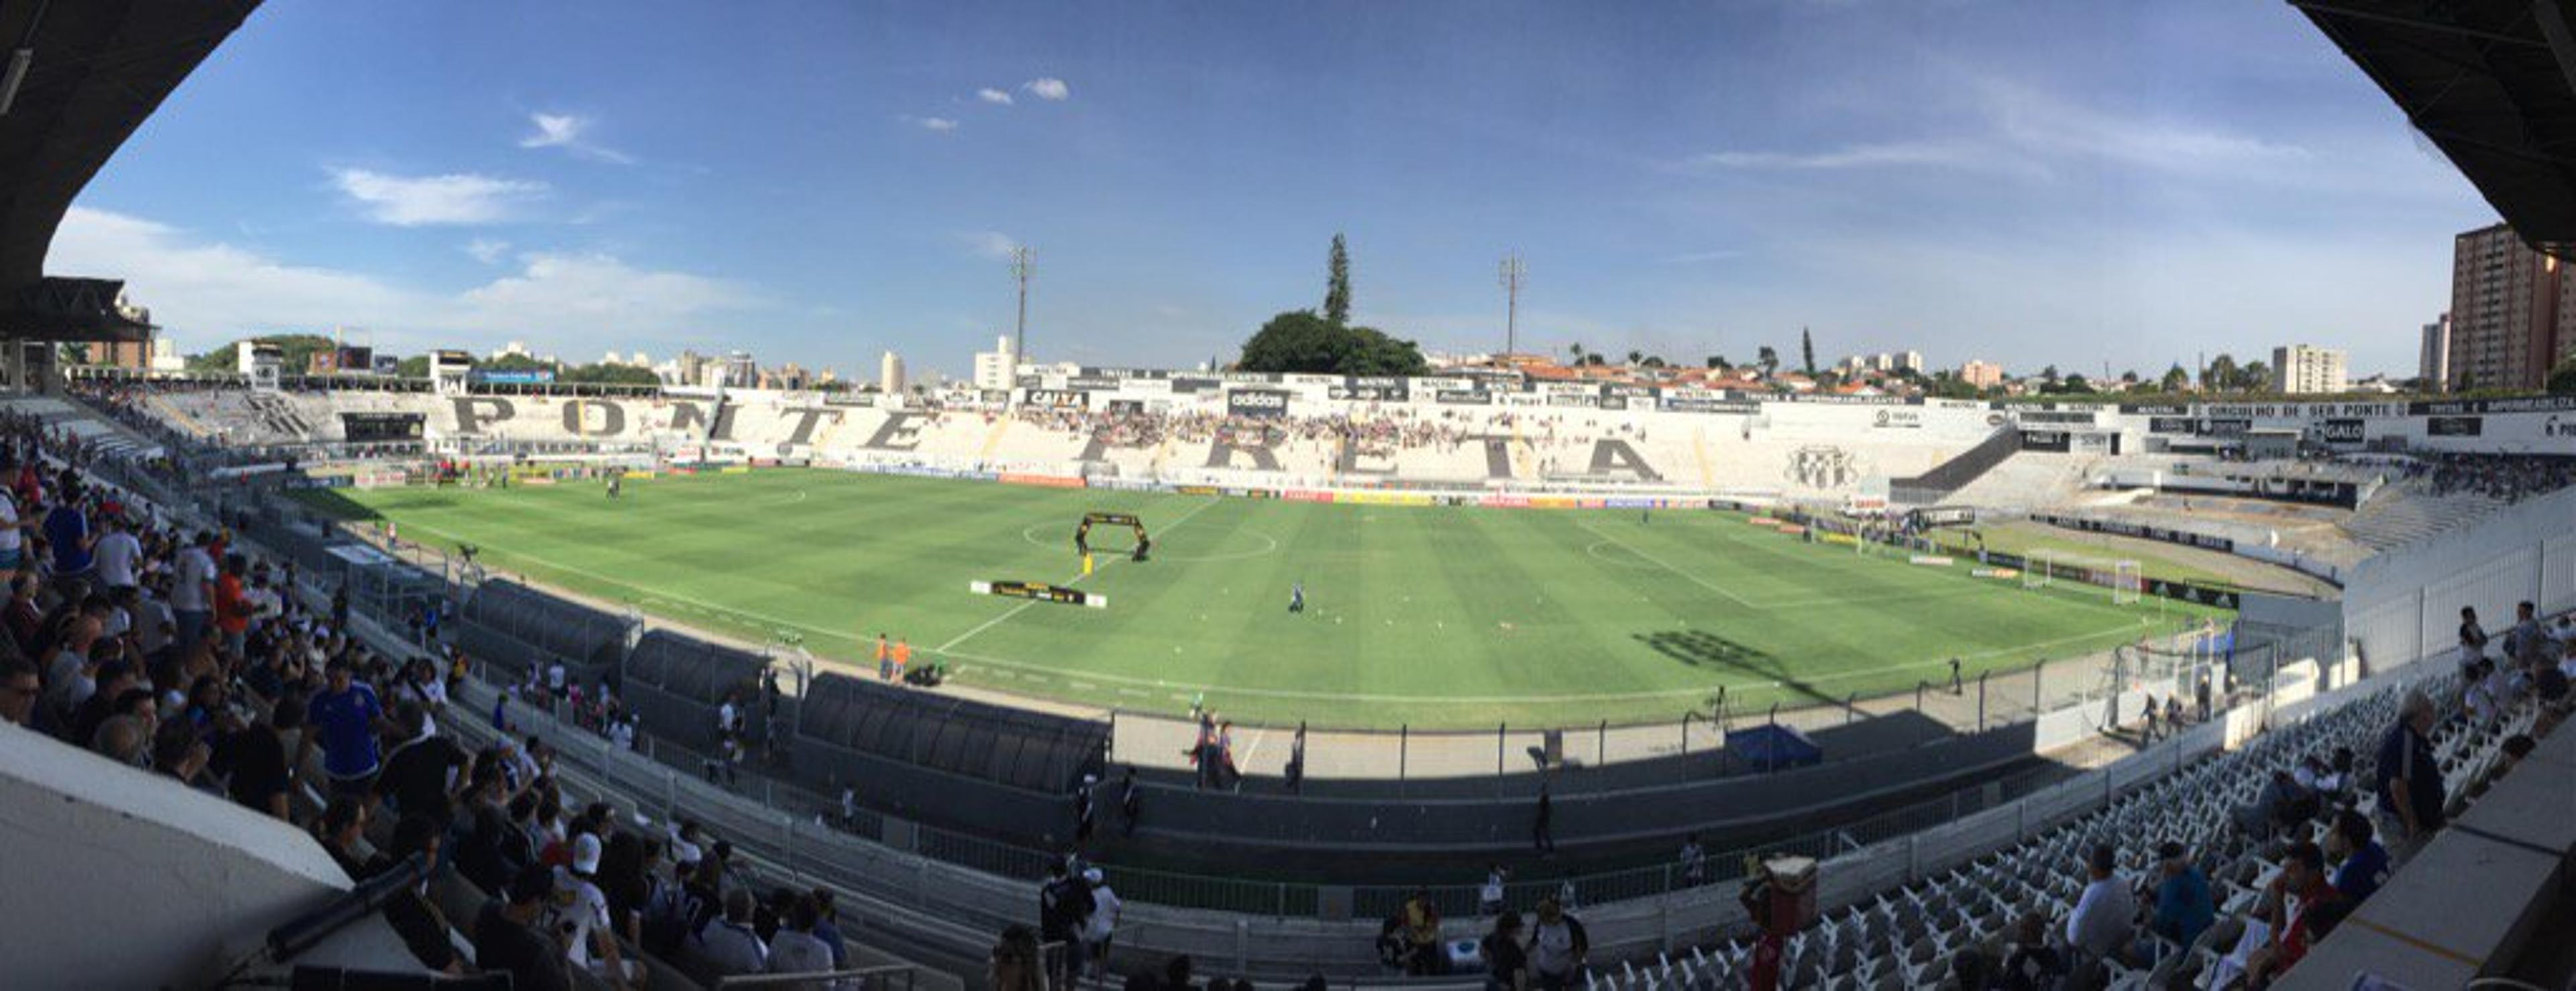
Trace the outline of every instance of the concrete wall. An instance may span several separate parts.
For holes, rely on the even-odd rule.
[[[2343,600],[2346,643],[2374,670],[2426,656],[2445,656],[2455,646],[2460,607],[2475,607],[2491,636],[2510,626],[2512,604],[2523,600],[2535,601],[2544,615],[2576,608],[2576,488],[2525,501],[2492,514],[2475,526],[2362,562],[2350,571]]]

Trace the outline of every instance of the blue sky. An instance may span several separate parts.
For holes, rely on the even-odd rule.
[[[2347,60],[2286,4],[2240,0],[1985,3],[1974,0],[1748,0],[1720,3],[1096,3],[582,2],[365,4],[271,0],[153,116],[85,192],[54,246],[53,273],[118,276],[192,352],[250,331],[360,328],[399,352],[520,339],[569,359],[742,346],[766,361],[869,370],[881,349],[954,374],[1013,321],[1007,247],[1035,251],[1030,340],[1038,358],[1168,366],[1225,356],[1271,313],[1320,301],[1326,244],[1337,229],[1353,244],[1357,318],[1440,350],[1492,349],[1503,333],[1496,259],[1518,249],[1531,270],[1520,324],[1526,345],[1745,359],[1812,327],[1820,356],[1913,347],[1942,367],[1969,359],[2152,371],[2201,351],[2252,355],[2293,340],[2351,349],[2357,371],[2412,371],[2417,328],[2447,306],[2451,234],[2493,221],[2487,206]]]

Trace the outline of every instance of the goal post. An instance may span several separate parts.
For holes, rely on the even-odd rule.
[[[2122,559],[2114,562],[2110,585],[2112,601],[2118,605],[2134,605],[2140,601],[2144,586],[2140,562],[2134,559]]]
[[[2048,551],[2035,551],[2026,558],[2025,565],[2021,570],[2022,585],[2026,589],[2038,589],[2050,587],[2052,581],[2056,554]]]

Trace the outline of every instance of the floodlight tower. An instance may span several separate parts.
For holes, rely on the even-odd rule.
[[[1029,283],[1033,270],[1030,251],[1026,245],[1014,245],[1011,255],[1011,273],[1017,288],[1018,312],[1014,346],[1014,362],[1024,362],[1028,361],[1025,337]]]
[[[1507,294],[1507,335],[1505,356],[1516,353],[1517,300],[1525,281],[1526,265],[1516,251],[1505,255],[1500,264],[1500,282]]]

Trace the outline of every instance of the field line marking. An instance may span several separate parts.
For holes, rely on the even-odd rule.
[[[1018,604],[1002,613],[962,633],[934,649],[938,653],[947,654],[963,643],[1039,604],[1039,600],[1032,599]],[[1210,497],[1206,501],[1186,512],[1170,523],[1158,528],[1169,533],[1217,502],[1220,497]],[[1068,586],[1080,583],[1087,575],[1077,575],[1065,582]],[[1099,571],[1116,564],[1124,559],[1113,557],[1108,563],[1100,566]]]
[[[1576,704],[1706,696],[1721,688],[1774,688],[1780,681],[1768,678],[1713,682],[1693,687],[1632,692],[1530,696],[1403,695],[1187,685],[1176,686],[1167,681],[1132,677],[1097,671],[1083,671],[1084,676],[1112,683],[1190,688],[1214,694],[1326,702],[1433,704]],[[2063,638],[1957,655],[1964,660],[2003,656],[2136,631],[2137,627],[2126,623],[2102,630]],[[1802,680],[1817,684],[1846,681],[1915,669],[1946,668],[1948,657],[1835,672]],[[952,651],[936,651],[952,659],[1030,671],[1061,671],[1058,669],[983,655]],[[2008,675],[2024,674],[2027,669],[2016,669]]]
[[[1734,602],[1747,608],[1762,611],[1764,608],[1723,587],[1692,573],[1676,567],[1625,542],[1586,521],[1578,520],[1577,525],[1617,546],[1686,580],[1717,593]]]
[[[1609,702],[1704,696],[1718,688],[1770,687],[1773,679],[1753,680],[1710,683],[1694,687],[1636,692],[1532,696],[1428,696],[1338,693],[1300,690],[1191,686],[1220,694],[1319,701],[1427,704],[1524,704]],[[1958,655],[1964,659],[1998,657],[2134,631],[2135,624],[2125,623],[2096,632]],[[691,610],[763,621],[776,626],[862,642],[849,634],[753,612],[712,605],[687,603]],[[1815,683],[1837,682],[1919,668],[1946,667],[1947,657],[1836,672],[1805,680]],[[1035,680],[1065,669],[931,647],[929,653],[1028,673]],[[545,568],[583,575],[641,595],[667,604],[672,601],[620,579],[524,553],[514,556]],[[1101,671],[1084,671],[1085,676],[1107,682],[1163,689],[1174,687],[1169,681],[1125,676]],[[426,530],[453,538],[458,535],[430,524],[405,523],[406,528]],[[1186,701],[1187,696],[1175,696],[1175,701]]]

